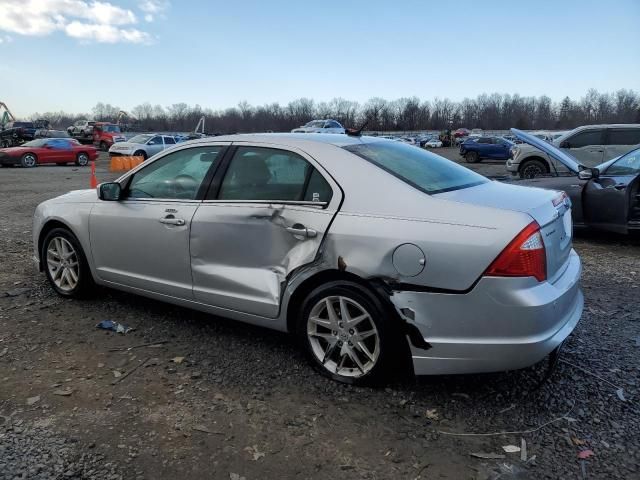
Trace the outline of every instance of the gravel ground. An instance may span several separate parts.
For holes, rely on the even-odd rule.
[[[0,479],[26,478],[157,479],[188,475],[194,479],[334,478],[403,479],[449,478],[453,479],[640,478],[640,417],[639,413],[640,323],[638,280],[640,273],[640,240],[592,233],[578,234],[574,243],[584,263],[585,314],[562,351],[560,362],[550,379],[542,383],[546,363],[520,371],[482,375],[431,377],[378,389],[345,387],[318,376],[305,361],[288,336],[118,292],[103,290],[92,300],[71,301],[58,298],[31,264],[31,217],[35,206],[46,198],[88,185],[88,170],[71,167],[39,167],[35,169],[0,169],[0,300]],[[94,324],[108,318],[136,328],[123,336],[96,329]],[[504,175],[502,163],[471,166],[486,175]],[[502,447],[526,442],[526,452],[506,453]],[[100,182],[112,178],[103,161],[97,170]],[[166,342],[155,347],[126,348],[150,342]],[[454,149],[441,149],[448,158],[459,159]]]

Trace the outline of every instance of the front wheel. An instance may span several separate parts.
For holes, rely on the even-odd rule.
[[[387,379],[394,366],[402,356],[399,352],[406,351],[401,348],[403,339],[399,325],[393,325],[391,316],[386,314],[385,310],[377,298],[366,289],[355,283],[349,282],[332,282],[314,289],[307,297],[303,303],[298,321],[297,332],[298,338],[313,365],[323,374],[337,381],[352,384],[378,384]]]
[[[522,179],[531,179],[544,174],[548,172],[545,166],[541,161],[533,159],[525,162],[521,165],[519,172]]]
[[[138,157],[142,157],[144,161],[145,160],[147,159],[147,154],[143,150],[139,150],[134,153],[133,156]]]
[[[26,168],[31,168],[36,166],[37,164],[37,158],[35,154],[31,153],[25,153],[21,158],[21,165]]]
[[[86,166],[89,162],[89,158],[87,154],[85,153],[78,153],[76,161],[76,165],[81,166]]]
[[[76,237],[64,228],[55,228],[48,233],[44,240],[41,253],[41,257],[46,275],[51,285],[58,294],[65,297],[80,297],[88,293],[93,286],[93,282],[85,255]]]

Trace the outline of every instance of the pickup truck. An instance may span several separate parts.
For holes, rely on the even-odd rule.
[[[115,142],[125,142],[126,140],[120,129],[119,125],[107,122],[95,122],[92,129],[93,135],[93,144],[101,150],[106,152]]]
[[[0,147],[5,148],[21,145],[23,143],[34,139],[36,131],[43,128],[48,128],[49,122],[45,120],[37,120],[33,122],[29,121],[16,121],[7,123],[4,128],[0,132]]]
[[[460,150],[459,154],[465,158],[466,162],[471,163],[476,163],[484,159],[503,160],[507,160],[510,156],[510,151],[514,144],[506,139],[499,137],[493,137],[482,136],[478,137],[470,137],[460,144]]]

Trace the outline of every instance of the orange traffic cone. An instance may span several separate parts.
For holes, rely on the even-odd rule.
[[[91,161],[91,169],[90,184],[90,188],[94,189],[97,188],[98,183],[97,180],[95,173],[95,161]]]

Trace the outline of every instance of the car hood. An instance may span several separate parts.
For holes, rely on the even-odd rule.
[[[511,128],[511,133],[524,142],[537,148],[565,166],[572,172],[577,173],[585,168],[576,158],[560,149],[556,146],[543,140],[515,128]]]
[[[119,142],[110,148],[112,148],[117,145],[118,149],[120,149],[123,147],[127,147],[131,149],[138,148],[143,148],[147,145],[143,144],[133,143],[125,141],[121,142]]]

